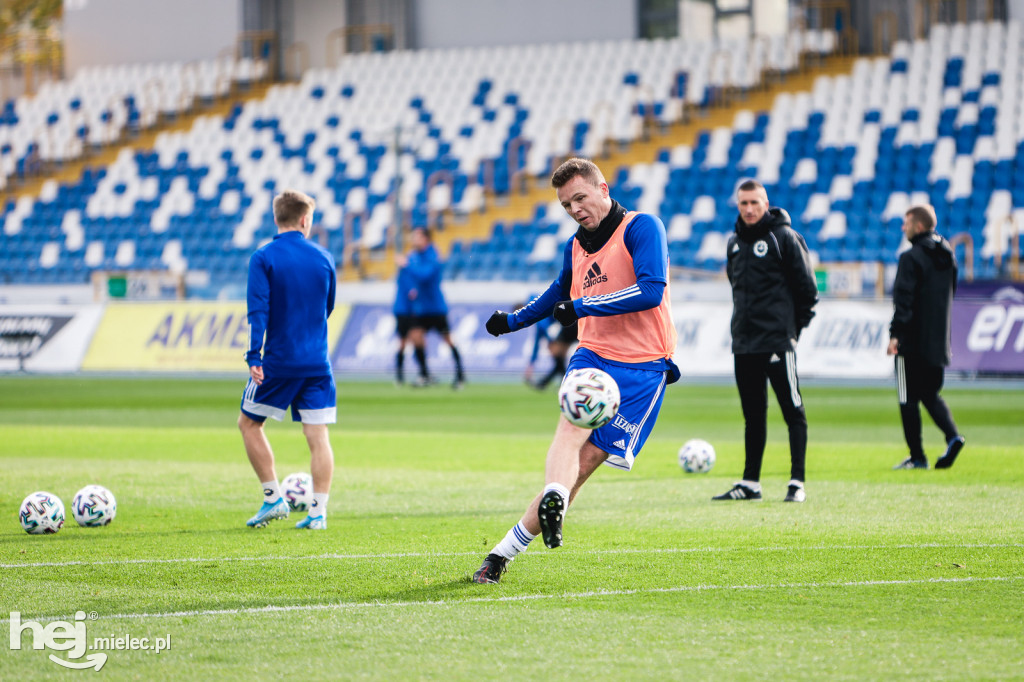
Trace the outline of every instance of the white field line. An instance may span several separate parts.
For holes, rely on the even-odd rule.
[[[120,559],[92,561],[36,562],[0,564],[0,569],[14,569],[18,568],[163,564],[185,564],[215,562],[266,562],[322,560],[366,560],[414,558],[451,558],[471,556],[482,556],[482,551],[468,552],[425,552],[358,554],[325,553],[316,555],[288,556],[194,557],[164,558]],[[817,551],[849,551],[856,550],[879,551],[913,549],[980,549],[1023,548],[1024,544],[1016,543],[974,544],[919,543],[915,544],[881,545],[844,545],[740,547],[654,548],[628,548],[573,551],[561,551],[558,555],[588,555],[671,554],[697,553]],[[543,556],[535,553],[529,556]]]
[[[639,589],[599,590],[550,594],[530,594],[501,597],[477,597],[447,600],[343,602],[334,603],[252,607],[245,608],[146,613],[90,614],[90,621],[101,619],[151,619],[300,612],[325,611],[370,608],[407,608],[427,606],[440,606],[449,607],[467,604],[483,604],[509,603],[546,600],[565,600],[655,594],[665,594],[710,591],[743,591],[846,588],[885,586],[915,586],[948,583],[972,583],[1013,582],[1024,580],[1024,576],[1006,576],[853,581],[781,583],[730,585],[702,585]],[[37,622],[60,620],[72,621],[73,616],[55,616],[31,619]],[[0,618],[0,623],[9,623],[11,618]]]

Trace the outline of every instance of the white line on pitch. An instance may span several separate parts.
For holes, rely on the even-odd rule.
[[[496,603],[505,603],[557,599],[562,600],[654,594],[711,591],[753,591],[777,589],[805,589],[848,588],[882,586],[910,586],[949,583],[1008,582],[1024,580],[1024,576],[994,576],[988,577],[938,578],[919,579],[784,583],[743,585],[701,585],[638,589],[598,590],[550,594],[531,594],[501,597],[477,597],[447,600],[346,602],[256,607],[169,612],[97,615],[97,619],[153,619],[189,617],[319,611],[366,608],[404,608],[420,606],[457,606],[465,604]],[[72,620],[70,616],[32,618],[37,622],[59,620]],[[1,618],[0,623],[10,622],[10,618]]]
[[[255,556],[199,558],[195,557],[165,558],[119,559],[95,561],[38,562],[0,564],[0,569],[85,566],[223,562],[257,562],[327,560],[358,560],[420,558],[441,558],[471,556],[480,556],[482,552],[424,552],[361,554],[326,553],[317,555],[285,556]],[[753,547],[644,548],[601,549],[560,552],[562,556],[579,554],[588,555],[666,554],[691,553],[758,552],[861,550],[927,549],[931,548],[952,549],[977,549],[1022,548],[1024,544],[1012,543],[945,544],[941,543],[921,543],[884,546],[868,545],[828,545],[792,547],[782,546]],[[529,556],[544,556],[537,553]]]

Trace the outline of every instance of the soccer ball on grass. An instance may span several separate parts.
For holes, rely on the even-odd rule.
[[[708,473],[714,465],[716,457],[714,447],[703,439],[691,439],[681,447],[678,454],[680,467],[687,473]]]
[[[559,401],[561,412],[569,422],[577,426],[590,429],[600,428],[612,420],[618,412],[620,401],[620,391],[615,381],[607,372],[594,368],[579,368],[567,373],[561,384],[559,391]]]
[[[87,527],[107,526],[115,518],[117,509],[116,499],[110,490],[100,485],[93,484],[84,487],[75,494],[72,504],[72,512],[75,519],[80,526]]]
[[[63,503],[56,495],[43,491],[38,491],[27,496],[22,503],[19,512],[19,520],[23,529],[30,534],[50,534],[58,532],[64,524],[65,516],[65,511]]]
[[[294,473],[287,476],[281,483],[281,492],[292,511],[300,512],[309,510],[313,502],[313,483],[311,475],[307,473]]]

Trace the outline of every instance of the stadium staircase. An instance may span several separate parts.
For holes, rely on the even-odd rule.
[[[731,127],[737,113],[742,110],[767,111],[771,109],[775,97],[783,93],[810,92],[819,76],[834,76],[850,73],[857,56],[831,55],[806,61],[801,70],[765,82],[759,87],[746,92],[731,94],[725,103],[702,110],[690,111],[685,121],[667,125],[648,121],[643,138],[621,148],[614,142],[607,143],[606,154],[595,159],[610,181],[618,168],[653,162],[661,150],[679,145],[693,145],[702,131],[718,127]],[[547,177],[524,178],[513,184],[513,190],[505,197],[487,193],[484,210],[460,219],[448,211],[444,217],[444,228],[434,232],[434,242],[442,257],[447,257],[456,241],[470,242],[489,238],[496,223],[508,223],[531,220],[537,206],[552,201],[553,195]],[[395,249],[390,246],[362,260],[359,269],[349,268],[343,274],[343,280],[389,280],[395,273]]]

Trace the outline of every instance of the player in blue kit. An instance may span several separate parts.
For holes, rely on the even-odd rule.
[[[244,392],[238,424],[249,460],[261,482],[264,499],[259,511],[246,524],[251,527],[262,527],[272,520],[288,517],[289,508],[279,489],[273,452],[263,428],[266,417],[282,420],[290,405],[293,421],[300,421],[310,450],[314,500],[306,518],[296,524],[297,528],[320,530],[326,529],[327,505],[334,465],[327,424],[336,423],[336,390],[328,352],[328,318],[333,310],[336,296],[336,270],[332,254],[308,239],[313,220],[315,200],[302,193],[288,189],[274,198],[273,208],[278,234],[250,257],[247,294],[249,349],[245,356],[251,375]]]
[[[412,274],[409,268],[400,265],[397,272],[395,301],[392,309],[396,324],[396,332],[399,344],[396,354],[395,367],[395,381],[397,385],[402,385],[405,381],[404,368],[405,350],[410,341],[410,336],[414,319],[412,308],[412,301],[414,285]],[[420,368],[420,375],[426,375],[425,354],[416,353],[415,357]]]
[[[410,234],[412,248],[409,253],[398,257],[396,261],[400,269],[399,280],[401,286],[403,276],[409,277],[408,292],[412,316],[409,340],[413,343],[415,356],[420,369],[420,376],[413,385],[424,386],[434,383],[427,368],[426,351],[426,332],[433,330],[437,331],[449,348],[455,365],[455,374],[452,384],[453,389],[460,389],[463,385],[465,378],[460,354],[451,336],[448,318],[448,307],[441,288],[443,266],[438,253],[432,242],[431,232],[424,228],[416,228]]]
[[[565,327],[577,323],[579,343],[567,369],[598,368],[612,375],[619,387],[622,401],[615,420],[591,432],[560,418],[545,462],[545,487],[528,506],[521,518],[489,553],[471,579],[478,583],[497,583],[512,560],[540,534],[548,549],[563,545],[562,524],[574,497],[592,474],[603,464],[629,471],[657,420],[666,385],[679,379],[679,370],[672,358],[677,338],[671,315],[667,239],[664,225],[656,216],[628,211],[610,197],[607,182],[598,167],[589,160],[574,158],[563,163],[550,179],[561,205],[580,227],[564,246],[561,272],[544,293],[513,314],[495,310],[485,327],[494,337],[522,329],[551,315]]]

